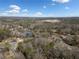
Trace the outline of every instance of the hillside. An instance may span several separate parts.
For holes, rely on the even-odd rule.
[[[36,18],[32,17],[34,18],[26,17],[0,17],[0,59],[79,59],[79,17],[74,17],[73,19],[73,17],[57,18],[38,18],[38,17]]]

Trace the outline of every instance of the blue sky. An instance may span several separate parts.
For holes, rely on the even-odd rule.
[[[73,16],[79,16],[79,0],[0,0],[0,16],[25,16],[29,17],[27,16],[34,17],[65,17],[70,16],[68,17]]]

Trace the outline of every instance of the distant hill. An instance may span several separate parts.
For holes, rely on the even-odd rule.
[[[79,17],[8,17],[4,16],[6,17],[1,16],[0,19],[1,20],[5,19],[8,20],[8,19],[15,20],[30,20],[28,19],[35,20],[44,20],[51,19],[49,20],[57,19],[61,20],[65,19],[63,20],[68,19],[66,20],[75,19],[79,19]]]
[[[27,20],[54,20],[55,19],[65,21],[63,22],[68,23],[73,24],[71,23],[76,24],[78,23],[79,25],[79,17],[0,17],[0,21],[14,21]]]

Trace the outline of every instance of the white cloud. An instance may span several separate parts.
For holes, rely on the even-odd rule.
[[[10,5],[9,8],[9,10],[5,12],[7,12],[12,14],[16,14],[20,13],[21,8],[17,5]]]
[[[9,7],[12,9],[18,10],[22,9],[17,5],[10,5]]]
[[[28,11],[29,10],[26,9],[22,10],[22,12],[27,13]]]
[[[47,6],[43,6],[43,8],[47,8]]]
[[[57,4],[53,3],[50,5],[54,6]]]
[[[33,16],[38,17],[40,17],[44,16],[42,12],[35,12],[37,13],[33,14]]]
[[[29,10],[28,9],[24,9],[22,10],[21,11],[21,16],[25,16],[23,17],[28,16],[29,16]]]
[[[51,13],[50,13],[46,16],[51,17],[55,17],[55,14]]]
[[[67,5],[65,8],[66,9],[68,9],[66,10],[70,9]]]
[[[59,3],[67,3],[71,0],[51,0]]]
[[[7,8],[9,9],[1,12],[0,11],[0,16],[29,16],[29,10],[25,9],[21,9],[21,7],[17,5],[11,5]]]
[[[28,17],[30,15],[27,13],[23,13],[19,14],[19,16]]]
[[[4,13],[0,13],[0,16],[5,16],[9,14],[2,12]]]

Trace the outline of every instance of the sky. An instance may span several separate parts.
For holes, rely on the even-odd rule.
[[[73,16],[78,17],[79,15],[79,0],[0,0],[0,16],[17,16],[32,17],[69,17]]]

